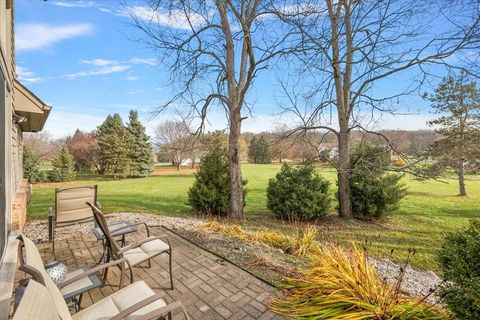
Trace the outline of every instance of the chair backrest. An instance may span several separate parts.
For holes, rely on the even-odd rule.
[[[112,235],[109,229],[104,215],[95,205],[90,202],[87,202],[87,205],[90,207],[94,217],[95,221],[98,226],[102,231],[105,236],[106,245],[110,248],[115,257],[116,255],[117,257],[117,252],[121,249],[117,242]]]
[[[56,202],[55,213],[55,217],[56,227],[66,226],[72,224],[89,222],[93,221],[92,211],[85,202],[97,203],[97,185],[92,186],[86,186],[69,188],[57,189],[55,191]]]
[[[31,240],[21,234],[17,239],[20,241],[19,250],[19,256],[21,265],[19,269],[31,275],[35,281],[44,286],[48,291],[54,303],[58,316],[63,320],[72,319],[66,303],[59,289],[47,274],[40,254],[35,244]]]
[[[55,304],[50,293],[46,287],[33,280],[30,280],[20,303],[13,317],[13,320],[30,320],[34,319],[39,320],[56,320],[60,319],[57,312]]]

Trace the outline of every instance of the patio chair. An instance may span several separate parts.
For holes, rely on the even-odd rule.
[[[94,220],[91,210],[86,204],[87,201],[97,204],[97,185],[92,186],[87,186],[67,188],[57,188],[55,191],[55,212],[54,214],[52,208],[49,208],[49,240],[52,241],[52,249],[55,257],[55,230],[62,227],[66,227],[71,225],[84,223],[93,222]]]
[[[133,267],[137,266],[147,261],[149,269],[151,266],[150,260],[164,253],[169,254],[169,272],[171,288],[173,291],[172,260],[172,249],[169,241],[166,236],[150,236],[150,231],[148,226],[145,222],[131,224],[125,227],[126,228],[133,226],[143,225],[145,227],[148,237],[137,242],[124,247],[120,247],[112,235],[108,227],[107,223],[103,214],[96,206],[89,202],[86,202],[92,209],[95,220],[99,227],[105,235],[105,238],[107,250],[107,261],[119,259],[125,259],[130,272],[131,284],[134,280]],[[106,268],[105,274],[108,270]]]
[[[19,235],[20,245],[25,248],[25,258],[20,269],[32,275],[33,279],[29,281],[27,288],[14,315],[13,320],[47,319],[78,320],[101,319],[109,319],[113,320],[126,319],[147,320],[168,317],[170,320],[174,311],[181,311],[185,319],[189,319],[187,312],[180,301],[168,303],[164,293],[156,293],[143,281],[136,282],[110,295],[77,313],[72,316],[60,290],[47,275],[40,255],[34,243],[30,239]],[[89,270],[85,274],[98,271],[103,268],[117,264],[124,265],[124,260],[118,260],[104,266],[98,266]]]

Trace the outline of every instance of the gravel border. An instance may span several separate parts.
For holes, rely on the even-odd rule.
[[[154,214],[140,213],[117,212],[113,214],[107,214],[106,218],[109,223],[113,223],[123,221],[134,223],[145,222],[148,226],[162,225],[172,229],[192,229],[204,223],[204,221],[199,219],[163,216]],[[29,220],[26,225],[23,234],[35,242],[48,242],[48,220]],[[72,234],[91,233],[94,226],[93,222],[90,223],[78,224],[57,229],[55,233],[56,240],[64,240],[72,237]]]

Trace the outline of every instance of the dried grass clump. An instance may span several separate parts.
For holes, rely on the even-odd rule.
[[[272,300],[271,309],[280,314],[297,319],[347,319],[351,320],[370,319],[384,320],[405,319],[445,319],[449,318],[443,309],[425,304],[425,298],[418,299],[405,296],[400,293],[400,287],[401,275],[398,283],[394,285],[389,285],[380,279],[375,270],[368,262],[364,251],[354,246],[352,252],[347,252],[336,245],[329,248],[318,248],[315,256],[310,256],[313,264],[308,269],[302,270],[293,278],[288,278],[283,297]]]
[[[211,221],[202,225],[201,228],[209,231],[218,232],[250,242],[263,243],[273,248],[282,250],[286,253],[301,257],[304,257],[316,251],[320,244],[315,240],[317,235],[317,229],[309,225],[305,230],[296,229],[295,236],[291,236],[275,231],[266,229],[254,232],[246,231],[237,225],[228,226],[215,221]]]

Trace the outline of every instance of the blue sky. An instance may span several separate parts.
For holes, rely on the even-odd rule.
[[[139,37],[138,31],[128,25],[130,18],[119,1],[47,1],[15,0],[16,55],[17,73],[21,82],[25,84],[45,102],[54,108],[45,128],[53,137],[61,137],[72,133],[77,128],[84,130],[91,130],[101,123],[107,115],[115,112],[120,113],[125,121],[130,109],[138,110],[150,133],[158,123],[171,117],[171,114],[164,114],[150,121],[150,112],[170,96],[168,85],[168,71],[158,64],[155,54],[141,43],[131,40]],[[243,130],[256,132],[272,129],[281,123],[291,121],[287,116],[279,117],[277,104],[279,87],[274,84],[275,75],[267,72],[257,79],[249,100],[255,102],[253,115],[243,123]],[[421,129],[426,128],[426,121],[432,117],[425,104],[416,98],[409,98],[402,103],[416,106],[403,109],[414,114],[399,117],[387,116],[380,122],[379,127],[384,128]],[[226,127],[225,116],[217,109],[209,115],[209,129],[221,129]],[[143,3],[128,1],[127,5],[132,6],[141,12]],[[167,18],[166,23],[175,23]]]

